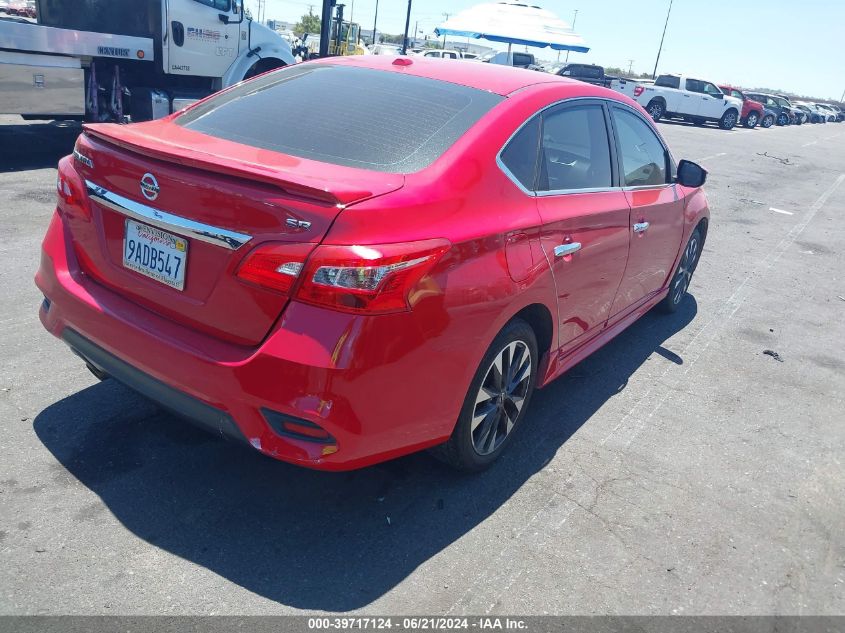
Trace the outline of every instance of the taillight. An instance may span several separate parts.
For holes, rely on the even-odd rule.
[[[81,178],[75,170],[70,155],[59,160],[57,176],[57,206],[59,211],[70,217],[81,215],[88,216],[83,188],[84,184]]]
[[[288,294],[301,273],[305,260],[314,248],[316,244],[308,243],[270,243],[259,246],[246,256],[236,271],[236,276],[243,281],[279,292]]]
[[[634,89],[633,93],[634,97],[638,97],[643,93],[645,89],[644,86],[639,85],[634,87]]]
[[[296,293],[296,300],[355,313],[381,314],[408,310],[411,306],[411,296],[420,281],[451,246],[445,238],[387,245],[319,246],[308,260],[302,282]]]

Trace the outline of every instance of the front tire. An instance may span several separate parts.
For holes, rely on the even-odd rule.
[[[778,126],[786,126],[789,122],[788,116],[782,113],[778,115],[777,120],[776,122]]]
[[[670,283],[669,292],[659,305],[660,309],[666,313],[675,313],[687,294],[691,279],[699,260],[703,244],[703,237],[700,227],[696,227],[691,235],[682,255],[677,268]]]
[[[738,116],[735,110],[731,109],[724,113],[721,118],[719,122],[720,128],[726,130],[730,130],[734,128],[738,120]]]
[[[771,128],[774,123],[774,116],[772,115],[766,115],[768,116],[764,116],[762,120],[760,125],[765,129]]]
[[[663,102],[658,99],[653,100],[647,105],[646,110],[653,120],[657,122],[662,118],[665,113],[665,106]]]
[[[451,437],[446,443],[431,449],[433,456],[461,471],[478,472],[488,467],[502,454],[525,416],[536,383],[538,360],[538,351],[536,337],[531,327],[522,319],[514,319],[497,335],[481,362],[472,381]]]

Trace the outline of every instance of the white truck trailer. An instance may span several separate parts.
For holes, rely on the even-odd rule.
[[[38,0],[38,23],[16,18],[0,18],[0,114],[18,114],[27,119],[82,119],[90,121],[123,121],[128,114],[135,121],[162,117],[212,93],[267,70],[294,63],[289,44],[277,33],[244,15],[243,0]]]

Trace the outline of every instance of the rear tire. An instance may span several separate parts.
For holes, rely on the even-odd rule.
[[[459,470],[467,472],[478,472],[492,464],[505,450],[526,414],[536,382],[538,358],[537,340],[533,330],[524,320],[514,319],[505,326],[490,345],[473,378],[452,435],[447,442],[430,450],[433,456]]]
[[[736,111],[731,109],[724,113],[719,121],[719,125],[721,129],[728,130],[733,129],[736,125],[738,119],[738,115]]]
[[[762,128],[767,129],[771,127],[774,123],[774,115],[768,115],[764,116],[760,124]]]
[[[646,110],[653,120],[657,122],[664,116],[665,112],[665,105],[659,98],[654,100],[650,101],[646,107]]]
[[[743,123],[746,128],[750,129],[754,129],[758,125],[760,118],[757,112],[752,111],[748,115]]]
[[[670,282],[669,293],[658,305],[664,313],[675,313],[687,294],[691,279],[699,260],[703,244],[703,237],[700,227],[696,227],[691,235],[682,255],[677,268]]]

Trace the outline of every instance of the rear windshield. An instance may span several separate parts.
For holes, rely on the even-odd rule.
[[[177,118],[176,123],[188,129],[235,142],[317,161],[390,173],[409,173],[425,168],[440,156],[503,97],[474,88],[386,71],[320,64],[296,66],[260,77],[210,99]]]

